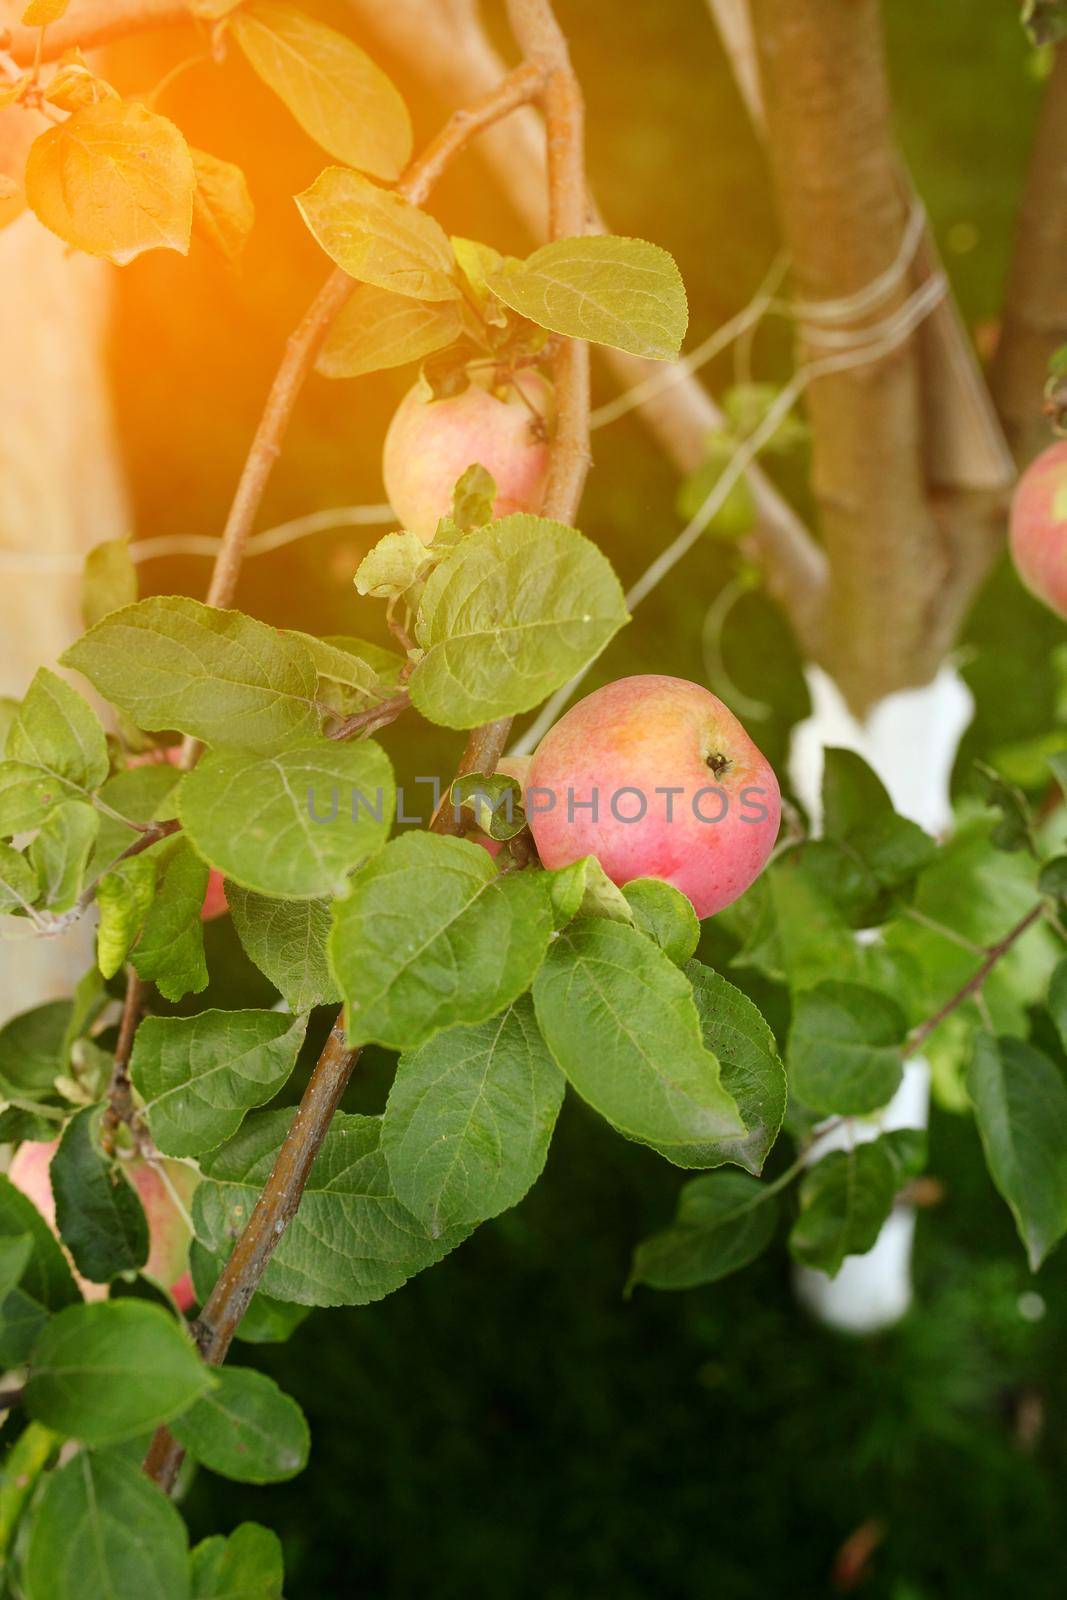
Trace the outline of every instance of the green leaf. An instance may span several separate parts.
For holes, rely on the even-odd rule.
[[[281,1600],[284,1575],[281,1543],[274,1532],[255,1523],[241,1523],[227,1539],[218,1534],[202,1541],[192,1550],[190,1558],[191,1591],[190,1600]]]
[[[0,912],[9,912],[16,909],[31,906],[37,898],[39,890],[38,873],[24,854],[5,844],[0,843]]]
[[[347,715],[371,706],[395,691],[404,660],[396,653],[364,640],[342,636],[321,639],[295,632],[292,636],[302,642],[312,655],[319,678],[319,697],[336,714]]]
[[[506,842],[525,830],[526,819],[522,804],[522,787],[516,780],[500,772],[487,776],[481,773],[469,773],[456,778],[451,785],[448,798],[454,812],[469,811],[478,828],[496,842]]]
[[[1048,1009],[1059,1034],[1064,1050],[1067,1051],[1067,957],[1058,963],[1050,976],[1048,990]]]
[[[25,1402],[31,1415],[56,1431],[94,1446],[121,1443],[177,1416],[215,1385],[216,1379],[172,1316],[156,1305],[141,1300],[123,1299],[71,1306],[57,1314],[43,1330],[33,1350]]]
[[[458,341],[464,327],[457,307],[450,301],[426,303],[367,284],[356,290],[334,321],[316,360],[316,371],[330,379],[350,378],[415,362]]]
[[[246,954],[279,991],[291,1011],[300,1012],[322,1004],[340,1002],[341,994],[329,971],[326,948],[331,923],[330,906],[328,900],[288,901],[259,896],[227,881],[226,892],[234,926]]]
[[[815,1111],[845,1115],[861,1115],[884,1107],[898,1087],[902,1074],[902,1049],[907,1029],[903,1012],[892,998],[862,985],[829,980],[796,995],[788,1049],[789,1080],[798,1099]]]
[[[272,0],[254,0],[236,10],[230,25],[237,42],[258,76],[276,93],[309,136],[337,160],[386,180],[397,179],[411,157],[412,131],[405,103],[391,81],[354,42],[298,9]]]
[[[688,980],[656,946],[625,924],[596,918],[580,920],[561,933],[551,947],[533,986],[537,1019],[552,1054],[577,1092],[624,1136],[652,1146],[670,1160],[684,1165],[687,1149],[744,1132],[735,1102],[722,1085],[718,1060],[703,1044],[700,1022]]]
[[[69,800],[62,803],[51,813],[30,845],[29,857],[38,879],[37,903],[53,912],[61,913],[71,909],[77,902],[83,886],[88,864],[97,836],[100,814],[82,800]]]
[[[677,493],[675,505],[679,517],[687,524],[697,516],[741,447],[736,437],[730,432],[714,432],[704,442],[705,458],[682,483]],[[705,532],[725,540],[737,540],[752,530],[757,520],[757,508],[753,492],[746,477],[741,476],[725,494],[722,504],[706,523]]]
[[[315,704],[316,676],[312,659],[299,642],[240,612],[216,610],[184,596],[157,596],[109,614],[66,651],[63,662],[83,673],[97,690],[143,728],[154,731],[173,729],[205,741],[253,749],[316,730],[319,721]]]
[[[106,980],[119,972],[150,910],[156,886],[157,860],[151,849],[120,862],[97,883],[95,895],[99,916],[97,935],[97,957],[99,970]]]
[[[415,533],[408,530],[400,530],[386,534],[374,545],[361,562],[354,577],[355,588],[361,596],[384,599],[396,598],[410,588],[429,561],[428,549]]]
[[[67,1031],[72,1015],[71,1001],[52,1001],[15,1016],[0,1027],[0,1098],[42,1100],[55,1099],[55,1078],[66,1072],[69,1062]]]
[[[349,873],[381,847],[388,835],[396,798],[390,762],[381,747],[370,741],[347,743],[318,738],[287,745],[269,755],[229,750],[210,751],[183,782],[179,797],[180,818],[193,845],[212,866],[247,890],[279,898],[311,900],[345,892]]]
[[[81,1296],[72,1276],[66,1259],[50,1228],[33,1203],[17,1189],[6,1176],[0,1174],[0,1234],[7,1236],[29,1234],[33,1241],[33,1255],[20,1280],[20,1289],[50,1311],[81,1303]]]
[[[690,1151],[685,1166],[715,1166],[725,1161],[735,1163],[753,1174],[759,1174],[781,1128],[786,1109],[787,1085],[785,1070],[778,1055],[774,1034],[755,1005],[740,991],[719,974],[694,959],[683,968],[690,981],[706,1048],[719,1059],[723,1086],[735,1101],[747,1130],[738,1137],[722,1139]]]
[[[0,835],[8,837],[39,827],[55,807],[71,794],[71,790],[36,767],[20,762],[5,760],[0,763]]]
[[[136,102],[111,97],[82,107],[38,137],[30,147],[24,180],[27,200],[41,222],[64,241],[85,252],[123,266],[149,249],[164,248],[187,253],[190,238],[195,178],[192,160],[184,137],[174,123]]]
[[[716,1282],[749,1264],[767,1247],[774,1233],[779,1210],[771,1189],[745,1173],[722,1171],[688,1181],[682,1189],[673,1225],[639,1244],[634,1253],[629,1286],[643,1283],[660,1290],[684,1289]]]
[[[736,439],[745,441],[762,426],[781,397],[783,391],[779,386],[769,383],[750,382],[735,384],[724,393],[721,406]],[[810,430],[804,422],[792,412],[787,412],[771,437],[763,447],[761,453],[785,454],[810,440]]]
[[[8,732],[6,755],[10,760],[38,770],[63,790],[83,793],[96,789],[108,776],[109,760],[104,730],[94,712],[76,691],[47,668],[39,668]]]
[[[99,1131],[102,1106],[90,1106],[77,1113],[66,1126],[50,1168],[57,1229],[79,1272],[92,1282],[107,1283],[123,1272],[135,1271],[146,1264],[149,1246],[148,1225],[139,1195],[123,1174],[119,1163],[107,1159],[99,1144]]]
[[[86,558],[82,576],[81,609],[85,627],[89,628],[111,612],[135,602],[138,597],[138,583],[136,570],[130,556],[128,539],[124,537],[102,542],[91,549]]]
[[[189,1600],[186,1530],[181,1518],[168,1498],[142,1473],[139,1465],[115,1454],[80,1453],[50,1477],[32,1521],[24,1571],[27,1600],[116,1600],[119,1596],[158,1600]]]
[[[1067,1231],[1067,1087],[1057,1066],[1042,1053],[1019,1039],[980,1033],[967,1076],[967,1089],[973,1104],[987,1162],[994,1183],[1012,1211],[1033,1272]]]
[[[690,901],[671,885],[655,877],[633,879],[620,891],[634,912],[634,926],[655,943],[676,965],[683,966],[693,956],[700,938],[700,925]]]
[[[1027,850],[1036,855],[1029,804],[1022,790],[1006,780],[993,767],[977,760],[974,764],[986,804],[1000,813],[1000,819],[990,835],[991,841],[997,848],[1008,851]]]
[[[799,1188],[799,1214],[789,1237],[790,1250],[799,1261],[835,1276],[847,1256],[866,1253],[874,1244],[903,1182],[913,1175],[917,1151],[924,1147],[923,1134],[904,1128],[848,1149],[833,1151],[810,1168]]]
[[[153,856],[156,866],[155,888],[131,962],[140,979],[155,983],[163,997],[175,1003],[190,993],[201,993],[208,985],[208,973],[204,950],[201,914],[210,871],[182,835],[162,839],[144,854]]]
[[[466,468],[454,486],[450,516],[453,527],[463,533],[488,523],[492,518],[497,489],[495,480],[485,467],[476,462]],[[440,542],[441,534],[439,529],[435,542]]]
[[[167,1156],[195,1156],[214,1148],[237,1132],[247,1110],[267,1103],[283,1086],[293,1071],[306,1031],[307,1015],[293,1017],[274,1011],[235,1011],[209,1010],[190,1017],[146,1017],[137,1030],[130,1066],[131,1080],[145,1101],[144,1110],[155,1145]]]
[[[396,294],[431,303],[461,299],[449,237],[435,220],[395,192],[382,188],[346,168],[328,167],[295,201],[308,228],[326,254],[352,278]]]
[[[563,1096],[564,1080],[541,1037],[529,998],[524,996],[500,1015],[478,1025],[449,1029],[400,1059],[382,1125],[382,1143],[396,1197],[435,1235],[456,1224],[475,1225],[517,1204],[541,1174]]]
[[[414,706],[430,720],[447,727],[465,728],[532,708],[597,656],[628,618],[621,587],[607,559],[574,528],[525,514],[513,514],[468,534],[436,567],[425,584],[417,621],[417,639],[425,651],[409,683]]]
[[[668,360],[677,356],[689,321],[685,290],[675,262],[667,251],[644,240],[607,236],[592,236],[555,241],[538,249],[524,261],[509,260],[486,281],[493,293],[514,311],[552,332],[617,348],[645,358]]]
[[[540,874],[522,872],[499,877],[487,852],[469,841],[414,831],[394,840],[352,879],[349,896],[336,904],[329,946],[330,964],[346,1002],[346,1028],[351,1044],[373,1041],[398,1049],[413,1049],[446,1027],[486,1020],[516,999],[529,986],[548,946],[552,923],[547,893]]]
[[[115,773],[99,790],[99,798],[121,817],[137,823],[172,820],[176,812],[174,795],[183,775],[169,761],[151,763]],[[94,875],[104,871],[138,838],[138,830],[103,813],[91,864]]]
[[[382,1298],[456,1247],[470,1230],[452,1228],[435,1241],[394,1196],[379,1141],[380,1119],[336,1113],[314,1164],[297,1214],[281,1238],[262,1282],[266,1294],[307,1305],[364,1305]],[[209,1249],[225,1252],[241,1230],[271,1169],[294,1112],[286,1109],[250,1116],[237,1137],[202,1161],[204,1177],[193,1200],[197,1236]]]
[[[12,1443],[6,1455],[0,1480],[0,1558],[6,1558],[23,1514],[36,1489],[38,1481],[60,1444],[59,1438],[50,1431],[35,1423],[30,1423]]]
[[[310,1314],[310,1307],[275,1299],[257,1290],[248,1305],[235,1332],[235,1338],[250,1344],[284,1343]],[[199,1304],[203,1305],[217,1281],[226,1259],[225,1255],[213,1255],[198,1240],[194,1239],[190,1247],[190,1270]]]
[[[48,1314],[41,1304],[20,1287],[8,1292],[0,1307],[0,1368],[7,1370],[24,1365],[48,1320]]]
[[[33,1250],[33,1237],[28,1233],[0,1235],[0,1302],[4,1301],[11,1292],[17,1287],[30,1260]]]
[[[889,794],[869,766],[855,753],[841,747],[826,750],[822,790],[823,830],[828,839],[843,846],[872,877],[877,888],[890,895],[912,881],[936,857],[937,844],[913,822],[895,813]],[[873,900],[856,920],[870,924],[883,918],[890,906]]]
[[[47,1142],[55,1136],[56,1122],[49,1116],[11,1106],[0,1111],[0,1143]]]
[[[1052,858],[1043,864],[1038,877],[1038,888],[1040,893],[1054,899],[1062,899],[1067,897],[1067,855],[1060,855]]]
[[[220,1371],[218,1385],[171,1425],[171,1432],[201,1464],[222,1476],[242,1482],[262,1484],[284,1481],[298,1474],[307,1463],[310,1444],[308,1427],[300,1407],[269,1376],[248,1368],[227,1367]]]
[[[602,917],[634,926],[635,912],[625,894],[607,876],[596,857],[587,856],[561,869],[546,871],[545,877],[553,907],[554,924],[557,929],[565,927],[575,916]]]
[[[451,241],[457,263],[484,321],[495,327],[506,327],[509,320],[507,312],[489,292],[488,278],[500,269],[506,259],[495,248],[484,243],[453,235]]]

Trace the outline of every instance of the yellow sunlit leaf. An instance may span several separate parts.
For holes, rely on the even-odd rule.
[[[188,252],[196,181],[192,158],[184,138],[174,123],[136,103],[109,100],[74,111],[67,121],[46,131],[31,145],[26,172],[26,199],[41,222],[65,241],[90,254],[124,265],[149,249],[167,248]]]
[[[68,8],[69,0],[31,0],[22,16],[22,23],[29,27],[45,27],[59,20],[65,13]]]
[[[254,0],[235,13],[231,25],[234,36],[257,75],[278,95],[310,137],[342,163],[387,181],[397,178],[411,157],[412,131],[405,103],[389,79],[353,41],[295,8],[275,0]]]
[[[432,302],[461,299],[461,291],[456,280],[455,263],[449,239],[436,220],[393,191],[382,188],[350,170],[332,167],[325,169],[309,188],[294,198],[306,224],[325,252],[351,277],[394,293]]]
[[[193,219],[194,230],[228,260],[234,262],[239,258],[254,222],[254,207],[244,173],[236,165],[194,148],[191,152],[196,176]]]

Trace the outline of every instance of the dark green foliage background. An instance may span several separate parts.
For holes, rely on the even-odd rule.
[[[253,1491],[202,1474],[186,1504],[197,1537],[254,1516],[283,1534],[290,1600],[347,1594],[560,1600],[826,1595],[835,1549],[867,1517],[888,1527],[865,1593],[890,1600],[998,1597],[1015,1584],[1037,1599],[1062,1593],[1067,1570],[1054,1530],[1067,1513],[1065,1466],[1067,1295],[1061,1251],[1036,1280],[1048,1312],[1036,1325],[1019,1315],[1018,1296],[1031,1287],[1008,1213],[986,1178],[972,1124],[940,1114],[934,1121],[930,1169],[947,1187],[945,1204],[919,1221],[918,1310],[900,1330],[868,1344],[837,1339],[809,1323],[793,1302],[783,1250],[732,1280],[687,1295],[621,1294],[633,1242],[669,1218],[680,1178],[652,1155],[623,1143],[570,1099],[541,1183],[526,1203],[379,1307],[313,1314],[285,1349],[242,1349],[303,1403],[313,1428],[312,1464],[293,1484]],[[217,74],[200,67],[178,81],[165,106],[195,142],[248,167],[260,217],[243,274],[232,278],[202,251],[187,264],[160,252],[124,274],[115,362],[140,535],[217,531],[283,337],[323,271],[288,197],[315,177],[322,159],[236,61]],[[559,0],[589,101],[592,184],[614,228],[660,241],[676,254],[690,293],[693,344],[747,302],[778,246],[764,170],[702,0],[619,6],[604,0]],[[970,325],[994,318],[1039,86],[1011,0],[886,0],[899,125]],[[268,496],[262,526],[320,507],[380,499],[379,444],[408,373],[344,384],[310,383]],[[980,706],[957,770],[967,786],[970,758],[1050,727],[1056,689],[1047,656],[1064,632],[1027,600],[1004,565],[985,590],[968,631],[964,665]],[[674,477],[632,418],[600,434],[582,522],[629,582],[675,531]],[[322,633],[372,631],[379,609],[358,601],[349,581],[374,529],[322,535],[247,565],[240,602],[265,620]],[[704,544],[646,605],[596,668],[600,679],[649,669],[707,680],[699,642],[705,609],[730,572],[730,556]],[[776,764],[807,699],[788,634],[774,608],[756,594],[730,614],[722,650],[736,684],[777,711],[751,731]],[[445,183],[433,208],[452,230],[523,249],[473,156]],[[208,931],[218,977],[196,1004],[268,1004],[221,926]],[[447,771],[455,743],[441,731],[401,724],[386,740],[401,773]],[[145,568],[148,591],[203,593],[207,564],[191,558]],[[381,1109],[391,1067],[381,1052],[368,1052],[349,1098],[352,1109]],[[164,36],[123,48],[130,83],[150,83],[176,56]],[[777,323],[756,341],[761,372],[785,372],[789,333]],[[400,71],[423,138],[446,110]],[[1035,1443],[1020,1442],[1019,1416],[1039,1405],[1045,1419]],[[733,380],[728,357],[708,374],[717,391]],[[345,26],[344,0],[317,9]]]

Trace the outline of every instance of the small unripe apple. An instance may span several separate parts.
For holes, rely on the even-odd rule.
[[[206,922],[226,914],[229,910],[222,873],[212,867],[210,871],[201,911],[201,921]],[[163,759],[172,766],[176,766],[180,763],[181,746],[169,746],[162,753]],[[154,751],[132,757],[129,763],[130,767],[138,767],[153,763],[158,758]]]
[[[386,495],[400,523],[427,543],[433,538],[439,519],[451,511],[454,486],[470,465],[481,464],[496,482],[493,517],[540,510],[550,459],[550,437],[554,416],[554,395],[551,383],[534,369],[520,369],[499,387],[491,387],[491,375],[474,373],[467,388],[453,397],[430,399],[423,384],[414,386],[401,402],[388,428],[383,451],[383,473]]]
[[[191,1233],[187,1219],[200,1174],[179,1162],[161,1159],[153,1164],[135,1158],[124,1164],[128,1178],[137,1191],[145,1211],[149,1230],[149,1253],[143,1272],[169,1290],[182,1312],[189,1309],[195,1299],[188,1261]],[[27,1141],[18,1146],[8,1173],[11,1183],[31,1201],[58,1239],[50,1167],[59,1143],[59,1139],[45,1142]],[[72,1267],[76,1280],[86,1300],[97,1300],[107,1297],[108,1285],[88,1282]]]
[[[652,675],[622,679],[593,692],[568,711],[543,739],[531,761],[525,798],[527,816],[543,865],[555,869],[592,854],[617,886],[645,876],[663,879],[687,895],[701,919],[714,914],[738,898],[762,871],[774,845],[780,823],[780,793],[774,771],[736,718],[718,698],[698,684],[666,676]]]
[[[1061,617],[1067,619],[1067,441],[1060,441],[1046,448],[1023,473],[1013,499],[1010,522],[1010,543],[1015,566],[1022,581],[1033,594]]]

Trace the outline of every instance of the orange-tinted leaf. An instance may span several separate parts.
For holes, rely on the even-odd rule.
[[[324,149],[347,165],[389,181],[398,177],[411,156],[412,132],[406,105],[391,81],[353,41],[280,0],[253,0],[235,13],[231,25],[233,34],[255,72],[283,101],[302,128]]]
[[[93,105],[107,99],[118,99],[117,91],[105,80],[97,76],[81,58],[75,58],[62,63],[44,89],[44,96],[47,101],[62,110],[74,111],[88,105]]]
[[[194,148],[191,152],[196,176],[193,219],[194,230],[230,262],[238,260],[254,222],[255,213],[245,174],[236,165]]]
[[[31,0],[22,16],[22,24],[31,27],[44,27],[59,20],[68,8],[69,0]]]
[[[41,222],[65,241],[90,254],[124,264],[154,247],[188,252],[196,177],[185,139],[173,123],[139,104],[110,100],[76,110],[66,122],[45,132],[31,146],[26,172],[26,198]]]

